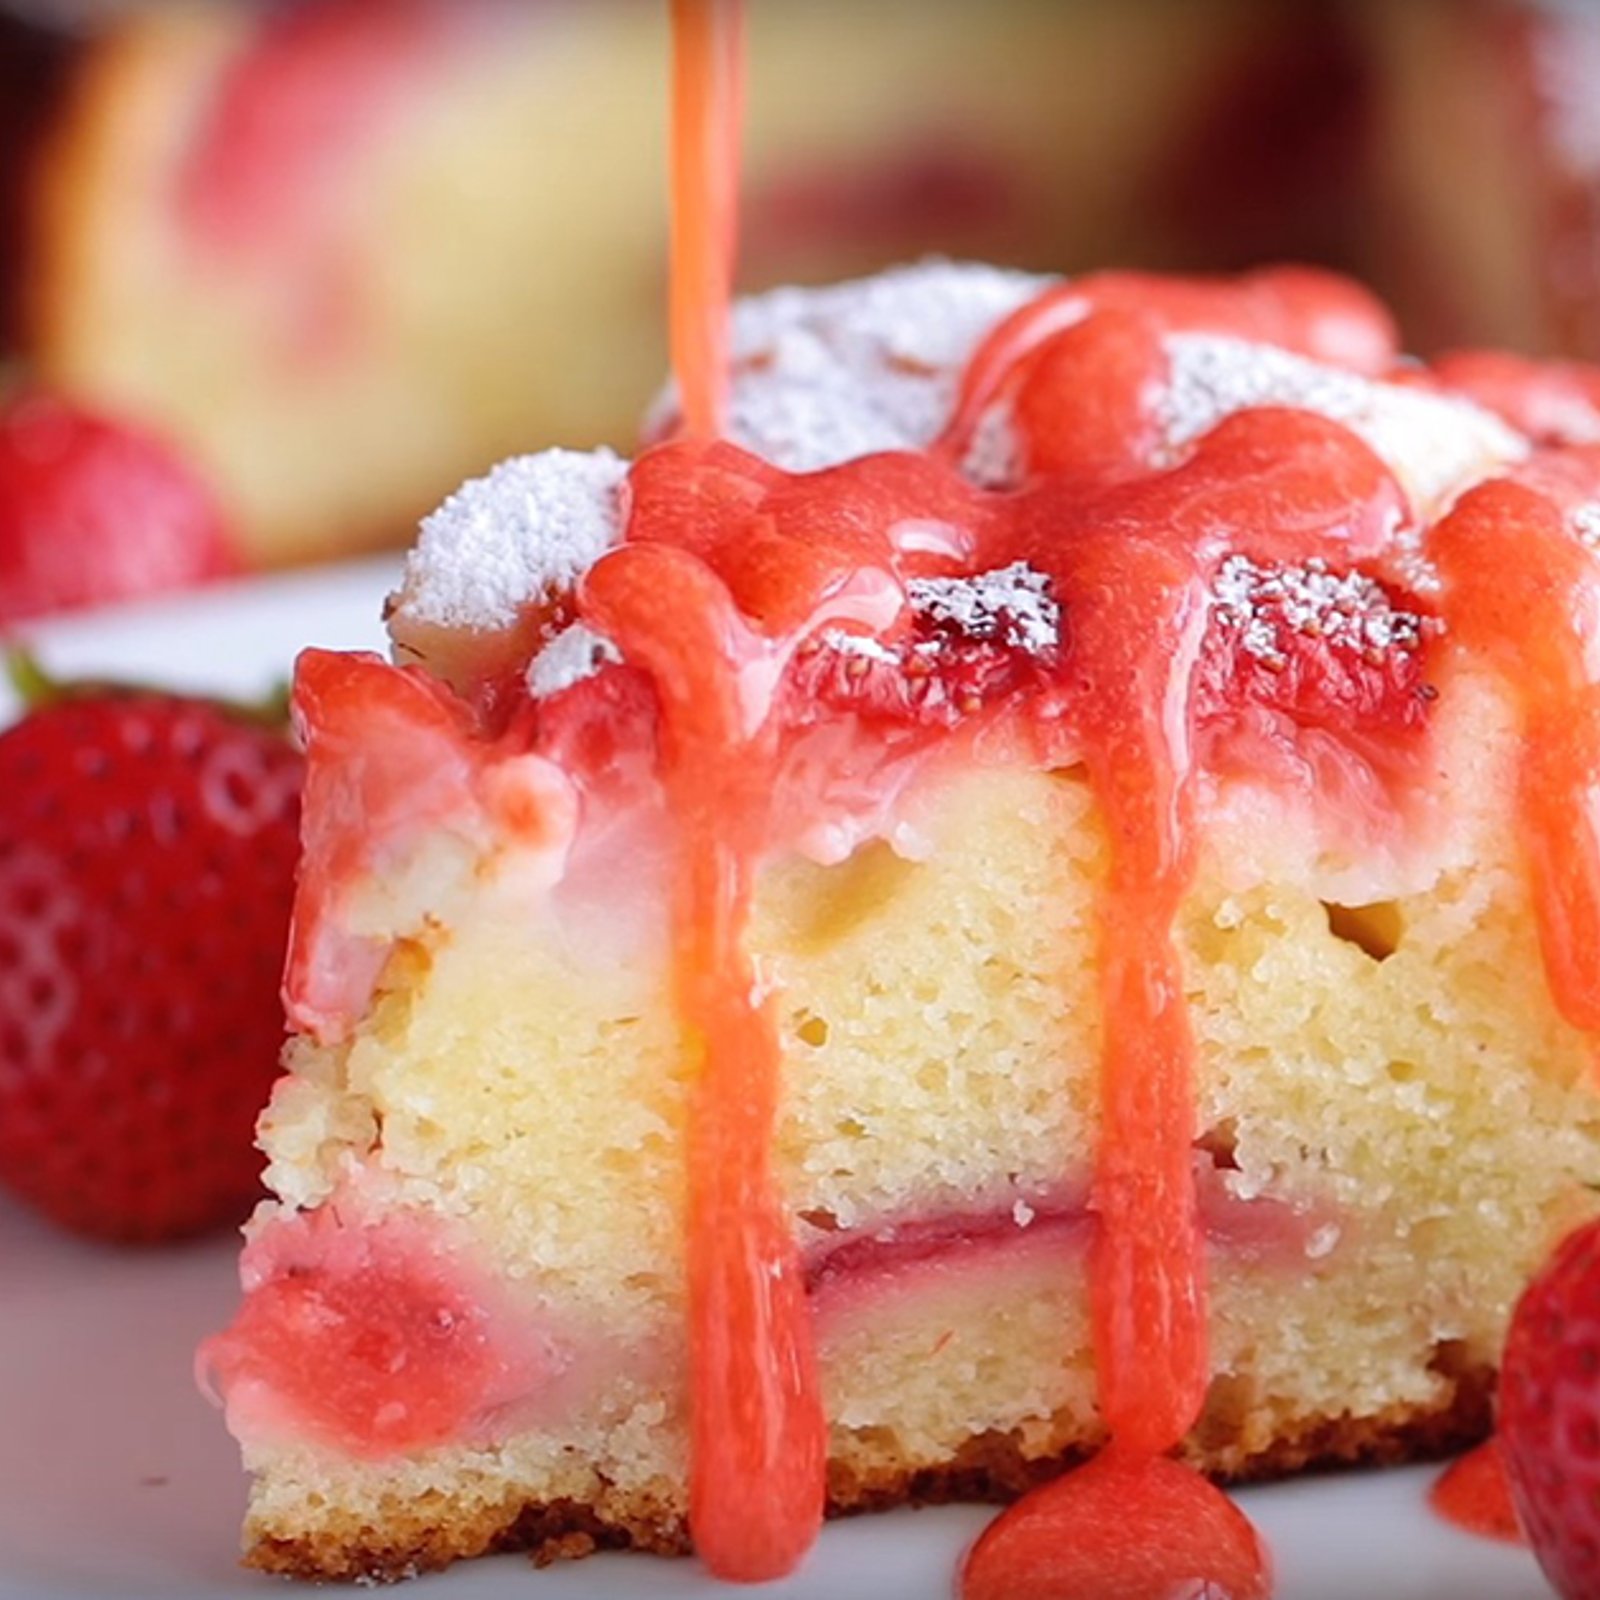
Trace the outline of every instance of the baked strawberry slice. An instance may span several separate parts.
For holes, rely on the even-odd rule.
[[[823,710],[849,710],[878,721],[921,728],[947,728],[982,710],[1045,686],[1063,657],[1063,619],[1049,577],[1021,562],[968,577],[911,579],[907,585],[910,629],[895,638],[883,639],[841,629],[825,630],[803,644],[790,670],[785,715],[793,725],[804,725]]]
[[[296,662],[292,715],[306,751],[304,846],[284,977],[284,1001],[292,1024],[322,1040],[333,1039],[364,1006],[387,953],[387,941],[347,925],[349,891],[402,865],[410,848],[430,831],[476,815],[483,744],[474,710],[421,668],[395,668],[374,654],[307,649]]]
[[[1436,694],[1426,680],[1426,646],[1438,625],[1419,604],[1358,570],[1341,571],[1315,559],[1302,563],[1258,563],[1236,554],[1223,561],[1212,586],[1212,610],[1195,689],[1197,717],[1202,724],[1225,722],[1253,707],[1279,713],[1297,725],[1353,734],[1404,733],[1421,728]]]
[[[536,729],[533,746],[568,772],[580,774],[588,790],[622,793],[654,784],[658,752],[659,699],[650,677],[641,669],[609,660],[593,671],[535,704]]]
[[[276,1075],[283,1030],[277,990],[293,887],[302,761],[281,730],[214,703],[151,692],[94,690],[51,698],[0,736],[0,1184],[50,1218],[81,1233],[112,1240],[158,1241],[239,1219],[259,1190],[253,1123]]]
[[[152,436],[43,394],[28,391],[0,405],[0,627],[31,617],[195,584],[239,571],[240,565],[213,494],[193,469]]]
[[[1193,687],[1194,713],[1201,727],[1223,726],[1256,709],[1278,714],[1288,723],[1346,734],[1407,734],[1423,727],[1435,694],[1426,679],[1427,645],[1438,625],[1418,603],[1358,571],[1338,571],[1317,560],[1299,564],[1257,563],[1237,554],[1224,561],[1213,584],[1210,619]],[[948,727],[1001,701],[1054,688],[1071,693],[1072,612],[1057,606],[1051,581],[1022,563],[971,578],[910,581],[911,627],[898,637],[882,639],[836,629],[823,632],[804,644],[790,672],[789,721],[804,724],[822,708],[845,710],[910,727]]]
[[[546,1328],[522,1306],[512,1313],[446,1232],[415,1216],[347,1224],[333,1206],[280,1218],[256,1233],[242,1260],[245,1299],[231,1328],[203,1344],[198,1359],[203,1383],[226,1397],[231,1409],[292,1419],[297,1429],[359,1458],[380,1459],[491,1432],[510,1406],[536,1395],[558,1374],[566,1359]]]
[[[244,48],[228,63],[203,106],[176,192],[183,214],[204,241],[243,250],[264,245],[292,255],[297,245],[316,244],[348,207],[353,158],[381,136],[394,116],[412,102],[427,69],[460,30],[466,7],[443,0],[320,0],[315,4],[271,8],[262,16]]]

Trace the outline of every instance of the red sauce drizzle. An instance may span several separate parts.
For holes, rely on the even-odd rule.
[[[743,94],[743,17],[741,0],[671,0],[674,53],[671,141],[672,193],[670,307],[671,359],[679,383],[686,431],[700,438],[715,438],[720,431],[727,378],[727,330],[736,242],[739,141]]]
[[[967,534],[975,573],[1022,560],[1048,576],[1071,624],[1052,716],[1040,714],[1032,734],[1047,763],[1054,743],[1086,760],[1113,847],[1099,949],[1106,1022],[1102,1084],[1104,1127],[1092,1189],[1094,1317],[1102,1412],[1118,1448],[1124,1486],[1148,1463],[1151,1495],[1171,1476],[1160,1461],[1198,1417],[1208,1381],[1203,1240],[1194,1185],[1192,1046],[1171,922],[1195,868],[1191,821],[1208,586],[1228,554],[1285,563],[1345,550],[1351,563],[1380,548],[1404,512],[1393,477],[1349,431],[1307,413],[1263,410],[1226,421],[1175,471],[1132,477],[1134,461],[1107,459],[1112,435],[1084,433],[1084,460],[1069,459],[1077,434],[1042,402],[1030,444],[1048,441],[1058,465],[1009,495],[978,491],[940,454],[886,454],[792,477],[727,444],[675,440],[644,454],[633,469],[627,542],[594,567],[578,593],[579,610],[654,679],[661,714],[663,778],[684,839],[678,923],[680,1005],[705,1054],[691,1109],[689,1249],[694,1363],[692,1527],[707,1561],[726,1575],[771,1576],[802,1553],[820,1514],[825,1442],[803,1299],[781,1207],[770,1188],[769,1149],[781,1063],[740,941],[782,736],[777,686],[793,652],[826,621],[855,620],[882,634],[903,626],[905,581],[948,568],[949,557],[896,550],[887,531],[901,518],[937,518]],[[1165,374],[1157,323],[1116,305],[1092,339],[1076,326],[1053,336],[1071,344],[1078,381],[1060,386],[1067,405],[1089,392],[1120,416],[1140,415]],[[1246,326],[1273,290],[1266,278],[1249,288],[1247,317],[1234,288],[1189,286],[1167,325]],[[1291,334],[1317,315],[1286,292],[1278,309]],[[1185,1503],[1216,1492],[1199,1480]]]
[[[774,760],[771,719],[751,720],[741,699],[741,674],[760,671],[767,648],[739,617],[726,590],[695,556],[664,543],[640,542],[597,565],[583,588],[583,607],[654,680],[662,714],[662,776],[680,833],[674,936],[678,1007],[699,1062],[687,1119],[687,1245],[691,1374],[690,1522],[697,1550],[716,1575],[746,1582],[776,1577],[796,1565],[815,1538],[823,1510],[826,1440],[803,1272],[787,1217],[773,1187],[770,1154],[780,1081],[780,1055],[769,1006],[761,1000],[743,938]]]
[[[1169,1452],[1197,1420],[1209,1382],[1204,1255],[1192,1166],[1195,1119],[1192,1041],[1171,924],[1194,871],[1195,669],[1207,616],[1206,587],[1229,550],[1257,559],[1294,561],[1344,547],[1352,558],[1378,550],[1399,519],[1396,491],[1385,469],[1349,434],[1302,413],[1260,411],[1233,418],[1214,431],[1187,465],[1166,475],[1116,483],[1131,464],[1114,459],[1117,440],[1137,450],[1143,399],[1164,377],[1155,333],[1192,317],[1209,326],[1249,331],[1260,314],[1261,286],[1210,292],[1195,284],[1150,300],[1150,312],[1128,310],[1120,279],[1103,279],[1116,334],[1095,335],[1099,314],[1054,334],[1029,358],[1034,375],[1049,371],[1050,343],[1073,356],[1059,367],[1061,408],[1035,402],[1015,414],[1044,435],[1054,473],[1009,508],[1027,560],[1050,573],[1072,619],[1075,672],[1082,708],[1075,722],[1111,845],[1111,868],[1101,907],[1099,963],[1104,1022],[1101,1070],[1102,1127],[1091,1198],[1099,1219],[1091,1278],[1099,1405],[1120,1460],[1119,1491],[1143,1510],[1171,1500]],[[1096,1479],[1075,1475],[1052,1488],[1052,1523],[1061,1537],[1086,1538],[1101,1508]],[[1022,313],[1003,327],[971,366],[970,383],[1006,382],[992,351],[1016,352]],[[1161,1517],[1151,1526],[1181,1544],[1194,1506],[1221,1495],[1196,1477],[1182,1518]],[[1286,294],[1272,330],[1281,343],[1307,337]],[[1109,430],[1076,426],[1084,395],[1112,424]],[[1127,359],[1143,322],[1149,365]],[[1087,440],[1089,458],[1075,464],[1069,455],[1079,437]],[[1113,487],[1094,496],[1084,481],[1110,476]],[[1048,297],[1034,314],[1051,316]]]
[[[1516,1514],[1503,1457],[1497,1440],[1491,1439],[1453,1462],[1433,1485],[1429,1497],[1430,1505],[1440,1516],[1465,1531],[1499,1541],[1522,1544],[1527,1543]]]
[[[1531,881],[1545,972],[1557,1009],[1575,1028],[1600,1031],[1600,821],[1593,799],[1600,779],[1600,685],[1595,679],[1600,654],[1600,593],[1593,552],[1585,547],[1571,518],[1585,503],[1600,503],[1600,448],[1557,448],[1540,451],[1515,472],[1470,490],[1430,533],[1429,548],[1444,581],[1452,634],[1458,649],[1499,669],[1517,697],[1523,719],[1523,746],[1519,779],[1520,835]]]
[[[1172,471],[1152,472],[1153,403],[1167,377],[1162,335],[1189,327],[1263,340],[1364,372],[1389,371],[1395,347],[1387,316],[1352,285],[1299,269],[1264,273],[1226,284],[1101,275],[1052,291],[1001,324],[971,362],[951,427],[932,451],[866,457],[817,474],[790,476],[717,439],[724,385],[739,103],[737,6],[678,0],[672,323],[685,430],[635,463],[627,539],[582,581],[576,605],[652,681],[659,712],[660,773],[681,837],[675,917],[677,1003],[697,1063],[687,1131],[691,1403],[691,1529],[705,1561],[725,1578],[768,1579],[792,1568],[814,1539],[823,1508],[827,1440],[801,1267],[770,1163],[782,1072],[776,1033],[743,939],[783,746],[785,673],[825,621],[903,636],[908,579],[951,572],[951,557],[895,548],[889,529],[903,519],[935,519],[962,530],[974,574],[1022,561],[1046,576],[1067,621],[1057,688],[1032,693],[1029,732],[1037,759],[1084,762],[1111,850],[1099,917],[1102,1131],[1093,1174],[1092,1306],[1099,1407],[1112,1444],[1100,1459],[1008,1512],[975,1551],[964,1580],[968,1597],[1028,1590],[994,1586],[995,1552],[1034,1547],[1040,1527],[1054,1546],[1094,1549],[1099,1578],[1141,1598],[1182,1576],[1240,1600],[1268,1593],[1265,1556],[1222,1493],[1168,1457],[1198,1420],[1209,1382],[1205,1258],[1194,1177],[1194,1051],[1172,923],[1196,870],[1195,787],[1203,766],[1209,591],[1226,559],[1353,568],[1382,554],[1410,513],[1393,475],[1351,431],[1303,411],[1262,408],[1223,421]],[[1600,485],[1598,461],[1573,450],[1544,453],[1516,476],[1472,490],[1430,536],[1458,640],[1493,657],[1519,687],[1527,724],[1521,803],[1544,950],[1558,1007],[1579,1027],[1600,1027],[1600,854],[1588,800],[1600,772],[1600,698],[1588,666],[1600,620],[1584,553],[1559,503]],[[956,470],[974,430],[994,403],[1008,405],[1023,457],[1019,489],[980,491]],[[1213,1570],[1194,1570],[1197,1530],[1226,1528]],[[1420,725],[1415,707],[1385,724],[1391,742]]]
[[[774,724],[749,698],[758,694],[773,649],[741,616],[729,591],[694,553],[666,541],[692,541],[697,529],[666,509],[638,524],[665,538],[637,542],[596,567],[582,588],[581,606],[653,680],[661,712],[662,777],[679,831],[675,924],[676,989],[680,1018],[698,1062],[688,1107],[687,1267],[691,1377],[690,1524],[700,1556],[717,1576],[746,1582],[774,1578],[794,1568],[814,1541],[823,1513],[827,1442],[803,1272],[786,1214],[771,1179],[771,1149],[782,1065],[774,1025],[744,944],[756,854],[763,836],[775,751]],[[672,348],[688,435],[712,440],[720,430],[727,370],[727,325],[733,261],[742,67],[742,12],[737,0],[674,0]]]
[[[1196,1473],[1166,1457],[1145,1457],[1114,1443],[1084,1467],[1034,1491],[989,1526],[968,1554],[961,1573],[960,1600],[1142,1600],[1266,1600],[1271,1592],[1271,1562],[1263,1543],[1244,1513]]]
[[[1471,352],[1439,362],[1435,376],[1500,414],[1544,446],[1509,477],[1480,485],[1465,495],[1429,536],[1429,552],[1440,568],[1455,647],[1496,667],[1519,700],[1524,728],[1518,790],[1520,839],[1528,867],[1545,971],[1557,1009],[1576,1027],[1592,1033],[1600,1022],[1600,820],[1595,803],[1600,767],[1600,594],[1594,549],[1584,549],[1581,515],[1600,505],[1600,448],[1579,442],[1600,437],[1600,371],[1577,363],[1542,362],[1491,352]],[[1454,1464],[1435,1485],[1429,1502],[1447,1521],[1485,1537],[1523,1542],[1498,1443],[1493,1439]]]

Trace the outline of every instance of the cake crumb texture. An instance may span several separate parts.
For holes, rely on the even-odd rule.
[[[571,1499],[517,1503],[506,1498],[428,1495],[410,1501],[398,1493],[384,1500],[374,1515],[332,1512],[316,1528],[278,1532],[248,1526],[245,1565],[274,1575],[312,1581],[393,1582],[444,1568],[454,1561],[491,1553],[526,1552],[538,1567],[607,1550],[666,1556],[688,1555],[692,1547],[682,1509],[644,1492],[612,1501],[605,1510]],[[1231,1484],[1268,1481],[1315,1469],[1392,1465],[1438,1458],[1481,1440],[1491,1428],[1493,1370],[1481,1367],[1453,1374],[1445,1399],[1431,1407],[1398,1408],[1378,1418],[1337,1416],[1303,1419],[1299,1428],[1245,1454],[1235,1442],[1249,1432],[1246,1419],[1231,1416],[1213,1400],[1183,1455],[1218,1481]],[[1079,1436],[1066,1418],[1049,1430],[1061,1441],[1046,1454],[1031,1454],[1021,1432],[989,1432],[975,1437],[944,1462],[931,1465],[895,1459],[892,1444],[880,1441],[859,1459],[847,1452],[830,1459],[827,1512],[830,1518],[934,1504],[1011,1501],[1081,1461],[1098,1448],[1099,1438]]]
[[[1212,1200],[1210,1400],[1187,1453],[1224,1481],[1433,1454],[1481,1435],[1506,1320],[1526,1277],[1554,1239],[1595,1210],[1600,1130],[1588,1041],[1558,1017],[1546,987],[1513,825],[1516,723],[1498,684],[1444,675],[1427,758],[1448,805],[1403,829],[1240,774],[1207,794],[1202,867],[1176,924],[1197,1048],[1196,1171]],[[836,1511],[1016,1493],[1099,1443],[1081,1216],[1096,1142],[1099,998],[1091,954],[1106,845],[1083,772],[971,765],[931,771],[903,802],[929,847],[912,859],[876,839],[831,866],[790,854],[765,864],[750,939],[773,987],[786,1074],[773,1159],[811,1283]],[[586,1354],[559,1410],[493,1439],[359,1460],[307,1439],[245,1438],[254,1487],[246,1541],[252,1566],[308,1577],[394,1576],[499,1547],[569,1557],[612,1546],[666,1552],[685,1548],[687,1434],[682,1137],[692,1068],[674,1031],[661,849],[642,821],[626,852],[626,883],[603,860],[574,857],[558,909],[532,912],[515,874],[485,863],[476,894],[452,922],[402,931],[376,1001],[346,1042],[299,1043],[261,1131],[275,1190],[294,1202],[264,1211],[258,1229],[352,1194],[447,1220],[487,1271],[553,1309]],[[947,1255],[848,1272],[817,1269],[844,1239],[875,1244],[926,1218],[953,1230]]]

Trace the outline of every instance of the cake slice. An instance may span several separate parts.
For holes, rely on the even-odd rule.
[[[1117,1434],[1231,1480],[1434,1452],[1482,1433],[1508,1309],[1550,1241],[1596,1207],[1599,854],[1587,797],[1600,717],[1590,662],[1600,461],[1533,428],[1542,369],[1484,389],[1513,422],[1396,354],[1388,318],[1355,286],[1299,270],[1210,283],[1111,275],[1068,282],[935,263],[829,289],[777,291],[737,311],[729,443],[681,440],[665,395],[638,460],[556,450],[503,463],[428,518],[389,617],[397,660],[308,652],[295,696],[309,757],[301,882],[285,992],[295,1037],[260,1133],[274,1195],[249,1225],[239,1317],[204,1353],[254,1482],[245,1539],[252,1566],[303,1577],[392,1577],[494,1549],[702,1551],[738,1571],[714,1490],[761,1516],[1014,1494]]]

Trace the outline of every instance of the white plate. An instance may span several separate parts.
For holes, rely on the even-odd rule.
[[[238,1571],[234,1560],[244,1489],[232,1443],[192,1384],[191,1353],[200,1336],[226,1322],[234,1301],[233,1248],[226,1243],[146,1253],[108,1252],[65,1240],[0,1203],[0,1600],[164,1600],[285,1595],[283,1586]],[[393,574],[392,563],[371,563],[220,588],[198,596],[107,612],[38,629],[35,637],[47,665],[76,672],[113,672],[237,693],[260,689],[284,674],[301,644],[379,647],[378,606]],[[1271,1541],[1279,1570],[1278,1600],[1549,1600],[1529,1556],[1460,1534],[1433,1519],[1423,1502],[1431,1470],[1333,1476],[1247,1491],[1239,1497]],[[830,1526],[802,1573],[761,1593],[789,1600],[925,1600],[949,1595],[958,1554],[991,1513],[981,1508],[949,1508],[860,1519]],[[466,1564],[411,1591],[422,1600],[589,1600],[726,1595],[692,1563],[609,1556],[533,1574],[516,1556]]]

